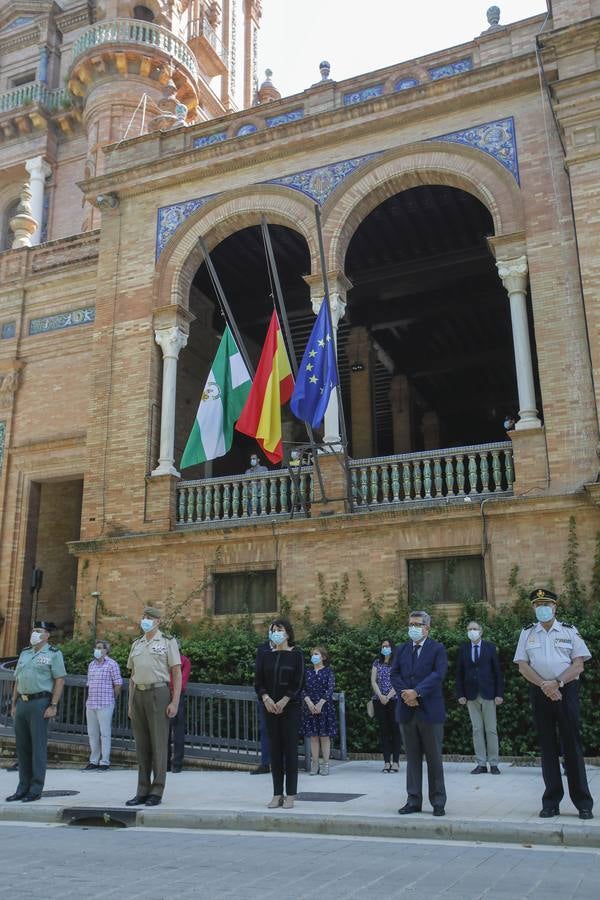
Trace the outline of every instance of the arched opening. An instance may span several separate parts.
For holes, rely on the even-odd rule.
[[[273,307],[272,292],[260,226],[252,226],[240,230],[223,239],[211,252],[211,258],[252,362],[256,367],[265,338]],[[206,265],[202,263],[194,278],[190,293],[189,306],[196,319],[192,322],[187,346],[180,354],[178,368],[175,444],[175,466],[179,465],[217,347],[225,326]],[[310,272],[310,254],[305,239],[296,231],[280,225],[270,225],[270,233],[297,357],[301,358],[314,318],[311,308],[309,287],[302,278]],[[181,472],[185,479],[233,475],[245,472],[250,456],[259,450],[255,441],[235,431],[230,453],[211,462],[187,468]],[[284,442],[305,440],[304,428],[287,409],[283,409],[282,421]]]
[[[505,439],[504,419],[518,412],[518,403],[509,301],[486,240],[494,231],[491,213],[475,196],[455,187],[428,185],[413,187],[391,197],[372,210],[357,228],[348,246],[344,270],[354,285],[348,295],[347,330],[340,334],[340,366],[348,372],[345,404],[351,411],[351,452],[358,457],[481,444]],[[530,321],[531,341],[535,359],[535,345]],[[541,409],[536,364],[536,388]]]
[[[133,11],[133,16],[135,19],[151,23],[154,22],[155,18],[153,11],[146,6],[142,5],[135,5]]]

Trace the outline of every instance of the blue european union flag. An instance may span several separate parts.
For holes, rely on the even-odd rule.
[[[339,383],[333,332],[331,323],[328,298],[324,298],[302,359],[290,405],[292,411],[296,417],[311,424],[313,428],[319,427],[324,417],[331,393]]]

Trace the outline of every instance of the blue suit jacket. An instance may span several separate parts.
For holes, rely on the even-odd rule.
[[[446,650],[442,644],[427,637],[413,668],[413,642],[409,641],[396,648],[390,672],[391,682],[399,698],[396,708],[399,723],[407,723],[415,715],[423,721],[431,723],[443,723],[445,719],[445,708],[443,696],[443,680],[446,675],[448,664]],[[415,689],[419,695],[419,706],[414,708],[408,706],[400,699],[401,692],[408,689]]]
[[[499,697],[503,697],[504,687],[503,679],[497,652],[495,645],[490,642],[482,640],[480,646],[479,663],[476,667],[472,660],[472,646],[470,641],[462,644],[458,649],[456,675],[456,698],[465,697],[469,700],[474,700],[479,695],[484,699],[489,700]]]

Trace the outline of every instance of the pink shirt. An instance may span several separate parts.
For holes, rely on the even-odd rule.
[[[123,684],[118,663],[111,658],[105,656],[104,660],[99,661],[95,659],[89,664],[87,680],[88,692],[87,706],[93,709],[103,708],[115,704],[114,686]]]

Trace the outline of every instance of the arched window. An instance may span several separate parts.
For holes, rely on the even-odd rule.
[[[155,16],[151,9],[143,5],[136,5],[133,10],[133,15],[135,19],[148,22],[154,22]]]
[[[18,205],[19,206],[20,200],[17,198],[6,206],[3,212],[1,223],[0,244],[0,252],[11,248],[14,237],[14,235],[9,226],[10,220],[15,216]]]

